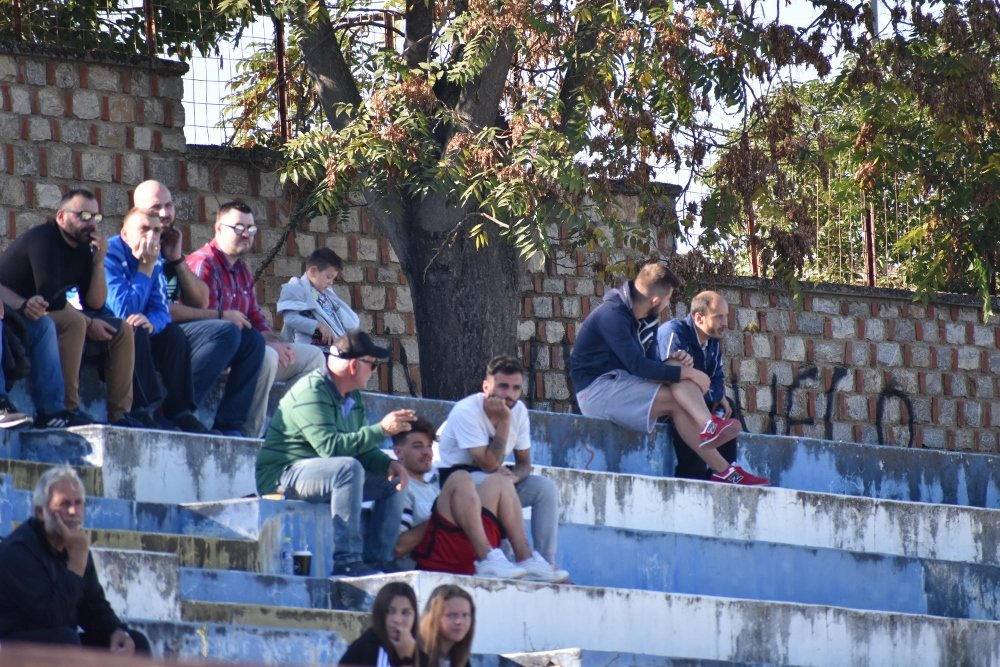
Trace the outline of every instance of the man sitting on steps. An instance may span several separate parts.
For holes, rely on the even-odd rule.
[[[528,543],[521,504],[510,475],[496,473],[490,475],[477,487],[471,475],[463,470],[453,471],[441,487],[433,470],[433,445],[436,429],[427,419],[418,417],[410,430],[393,435],[394,453],[409,475],[399,539],[396,545],[396,557],[412,556],[419,569],[500,578],[520,578],[548,582],[564,581],[568,576],[567,571],[554,569],[540,556],[535,558]],[[517,564],[511,563],[499,547],[504,536],[510,541]]]

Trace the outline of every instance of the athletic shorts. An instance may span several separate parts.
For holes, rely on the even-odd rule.
[[[615,370],[601,375],[576,396],[581,412],[585,416],[605,419],[634,431],[652,433],[655,427],[656,419],[652,412],[653,403],[661,384],[657,382],[637,377],[623,370]]]
[[[436,512],[436,501],[426,531],[421,542],[410,556],[417,562],[417,568],[421,570],[471,575],[475,573],[475,562],[477,558],[474,548],[462,529]],[[482,511],[482,521],[487,540],[493,548],[498,548],[504,536],[496,516],[484,507]]]

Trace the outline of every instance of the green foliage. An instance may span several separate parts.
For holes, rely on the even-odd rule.
[[[1000,49],[996,29],[1000,24],[995,3],[971,2],[961,6],[949,4],[932,17],[918,3],[908,25],[901,10],[894,13],[892,37],[856,46],[838,76],[828,82],[782,87],[764,99],[721,155],[711,175],[713,189],[702,216],[709,233],[740,241],[745,252],[758,254],[761,273],[793,282],[801,278],[856,283],[865,282],[862,220],[874,211],[878,284],[915,288],[924,293],[948,291],[982,295],[987,313],[998,288],[997,266],[1000,243],[1000,172],[996,167],[1000,144]]]

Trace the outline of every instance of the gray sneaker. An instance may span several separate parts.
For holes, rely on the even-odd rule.
[[[31,417],[26,414],[18,412],[7,396],[0,396],[0,429],[4,429],[16,427],[33,421]]]

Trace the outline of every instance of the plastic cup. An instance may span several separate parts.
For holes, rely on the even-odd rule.
[[[303,550],[294,552],[293,557],[293,571],[295,575],[304,576],[309,576],[311,572],[311,563],[312,555],[310,551]]]

